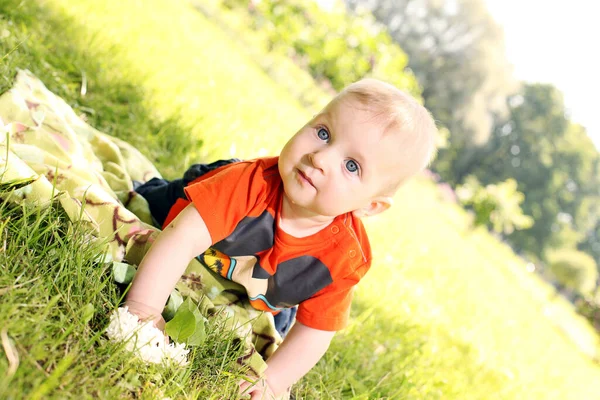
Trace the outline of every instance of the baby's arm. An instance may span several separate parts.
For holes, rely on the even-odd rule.
[[[268,367],[266,371],[266,379],[269,386],[275,395],[279,395],[308,372],[321,358],[326,352],[335,333],[334,331],[327,331],[319,330],[303,325],[297,321],[288,334],[281,345],[271,357],[267,361]]]
[[[168,297],[188,265],[189,261],[206,250],[212,243],[207,227],[196,208],[190,203],[160,234],[141,262],[127,297],[126,303],[132,312],[142,318],[153,318],[159,327],[162,321],[161,313]],[[280,394],[303,376],[317,363],[327,350],[335,332],[318,330],[296,322],[277,351],[267,361],[266,379],[270,389],[276,394]]]
[[[140,264],[128,294],[126,302],[131,312],[144,319],[152,318],[160,329],[164,323],[161,314],[169,295],[192,259],[206,250],[212,243],[210,235],[205,223],[193,204],[189,204],[159,235]]]

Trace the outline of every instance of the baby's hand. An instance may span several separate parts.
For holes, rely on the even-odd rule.
[[[265,378],[252,378],[251,377],[252,381],[245,379],[240,380],[239,385],[239,391],[240,395],[250,395],[250,400],[273,400],[277,398],[273,393],[267,382]]]
[[[152,321],[154,326],[164,332],[165,328],[165,321],[161,314],[161,311],[148,306],[142,303],[136,301],[130,300],[126,300],[125,304],[128,308],[129,312],[135,315],[142,321]]]
[[[187,356],[190,351],[185,348],[185,344],[169,343],[165,334],[149,322],[141,322],[138,316],[129,312],[127,305],[114,311],[111,315],[109,324],[106,330],[106,334],[110,340],[118,342],[125,342],[125,349],[132,352],[144,361],[152,363],[161,363],[166,360],[181,366],[184,366],[188,364]]]

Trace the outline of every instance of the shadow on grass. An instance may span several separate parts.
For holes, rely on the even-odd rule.
[[[120,61],[119,55],[128,49],[102,43],[96,38],[90,37],[78,20],[60,15],[37,2],[26,2],[15,0],[0,2],[0,33],[3,37],[0,43],[0,94],[11,88],[17,69],[30,69],[54,93],[61,97],[94,128],[127,141],[136,147],[154,163],[163,175],[170,178],[179,177],[191,162],[188,158],[191,149],[199,150],[202,140],[191,136],[191,126],[200,121],[190,121],[186,124],[178,114],[163,118],[158,117],[144,105],[146,94],[141,83],[145,78]],[[84,45],[82,38],[90,38]]]

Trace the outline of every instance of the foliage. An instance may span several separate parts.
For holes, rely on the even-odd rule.
[[[565,248],[556,250],[548,251],[546,258],[548,259],[550,271],[562,286],[583,295],[590,295],[595,288],[598,277],[597,265],[593,258],[586,253],[572,249]]]
[[[188,298],[181,305],[177,310],[173,318],[165,324],[165,332],[174,340],[179,343],[185,343],[189,346],[198,346],[204,343],[206,339],[205,326],[205,319],[200,312],[195,304]]]
[[[524,199],[524,195],[517,190],[517,182],[513,179],[508,179],[503,182],[495,184],[489,184],[484,187],[480,184],[476,177],[470,176],[466,178],[465,183],[456,189],[456,193],[462,204],[474,210],[476,216],[475,221],[475,225],[479,225],[490,226],[495,232],[510,235],[514,230],[527,229],[533,225],[533,220],[530,216],[524,215],[520,206]]]
[[[402,49],[393,41],[388,32],[375,24],[372,17],[356,17],[348,16],[344,9],[324,10],[314,1],[288,0],[284,1],[271,1],[251,2],[252,22],[251,29],[259,31],[265,36],[269,46],[269,51],[279,52],[297,60],[302,66],[306,66],[317,79],[327,79],[336,90],[340,90],[347,85],[368,75],[382,79],[417,96],[421,93],[417,81],[411,71],[407,69],[408,58]],[[224,0],[224,5],[244,10],[249,3],[245,0]]]
[[[600,334],[600,289],[594,297],[590,296],[582,297],[577,300],[575,304],[577,309],[577,312],[585,317],[596,330]]]
[[[479,149],[469,169],[484,185],[512,178],[518,182],[518,190],[526,195],[522,207],[525,214],[533,216],[535,223],[530,229],[515,232],[506,238],[515,248],[542,258],[546,248],[574,247],[598,237],[594,229],[600,217],[600,156],[583,128],[567,121],[562,95],[554,86],[542,84],[524,85],[522,92],[507,100],[510,111],[508,118],[497,124],[488,143]]]

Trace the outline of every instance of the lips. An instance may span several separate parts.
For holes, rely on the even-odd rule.
[[[306,182],[312,186],[313,188],[314,186],[314,185],[312,181],[305,173],[298,169],[297,172],[299,177],[301,181]]]

